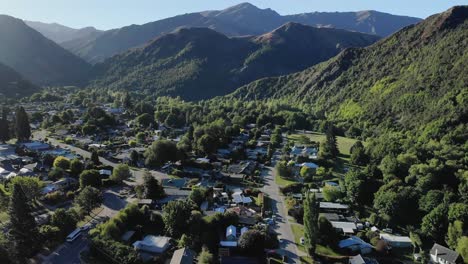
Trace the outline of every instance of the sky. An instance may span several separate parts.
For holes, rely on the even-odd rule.
[[[71,27],[78,28],[89,26],[93,26],[99,29],[111,29],[133,24],[141,24],[181,14],[209,10],[219,10],[247,1],[225,0],[0,0],[0,14],[5,14],[26,20],[39,21],[49,23],[54,22]],[[249,2],[261,8],[270,8],[282,15],[319,11],[348,11],[375,10],[395,14],[425,18],[430,15],[441,12],[455,5],[468,5],[468,0],[251,0]]]

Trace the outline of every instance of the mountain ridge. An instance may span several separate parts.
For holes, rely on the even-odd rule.
[[[61,47],[53,41],[48,39],[38,32],[28,26],[21,20],[10,16],[0,15],[0,33],[4,38],[0,43],[0,62],[10,67],[19,73],[25,78],[38,85],[71,85],[83,83],[85,82],[90,69],[90,65],[70,52]]]
[[[63,47],[92,63],[101,62],[105,59],[134,47],[140,46],[160,35],[169,33],[182,27],[205,27],[213,29],[229,36],[243,36],[264,34],[288,22],[294,22],[317,27],[331,27],[364,33],[386,36],[400,29],[405,26],[419,22],[422,19],[403,16],[398,16],[375,11],[355,12],[317,12],[283,16],[270,9],[261,9],[249,3],[244,3],[221,10],[215,10],[192,13],[171,17],[141,25],[133,25],[106,31],[97,37],[76,39],[62,43]]]
[[[430,17],[418,24],[409,26],[369,47],[346,49],[334,58],[302,71],[288,75],[257,80],[238,89],[234,93],[227,96],[244,100],[261,100],[278,99],[310,106],[317,115],[324,115],[337,122],[355,122],[357,127],[366,127],[370,125],[383,126],[390,124],[394,126],[410,128],[438,122],[450,122],[466,120],[466,98],[468,94],[468,5],[450,9],[445,12]]]

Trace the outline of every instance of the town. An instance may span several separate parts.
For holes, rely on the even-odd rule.
[[[415,263],[428,257],[439,263],[457,263],[460,258],[457,252],[435,243],[426,256],[419,234],[391,224],[371,208],[357,206],[360,202],[371,199],[365,189],[372,185],[361,170],[368,160],[362,141],[336,135],[331,124],[322,133],[291,129],[268,123],[260,115],[255,123],[235,124],[219,119],[210,124],[193,127],[184,123],[186,113],[177,113],[173,105],[184,108],[186,103],[166,98],[175,111],[169,114],[164,107],[154,109],[144,102],[135,105],[129,94],[122,94],[120,104],[91,104],[87,107],[66,103],[22,104],[13,110],[3,108],[2,122],[14,124],[14,137],[4,133],[1,138],[6,142],[0,148],[1,205],[6,209],[11,195],[10,216],[4,210],[0,218],[7,230],[13,223],[11,212],[31,230],[26,237],[42,243],[31,245],[37,261],[45,263],[92,263],[100,261],[107,263],[212,263],[316,263],[373,263]],[[467,205],[454,204],[455,210],[465,210]]]

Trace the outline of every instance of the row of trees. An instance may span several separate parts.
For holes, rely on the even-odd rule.
[[[20,141],[25,141],[30,139],[31,135],[31,131],[30,127],[29,118],[24,108],[22,107],[18,107],[15,112],[15,117],[13,125],[8,121],[9,109],[3,106],[2,111],[0,118],[0,142],[5,142],[11,138],[11,131],[14,131],[16,138]]]

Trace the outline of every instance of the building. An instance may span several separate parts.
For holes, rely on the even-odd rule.
[[[226,228],[226,240],[231,241],[236,241],[237,239],[237,232],[236,234],[237,230],[236,227],[232,225],[231,225]]]
[[[355,236],[351,237],[340,241],[338,245],[340,249],[346,249],[352,252],[363,254],[367,254],[371,253],[373,248],[370,244]]]
[[[366,263],[362,256],[360,255],[355,255],[357,256],[350,257],[349,260],[349,264],[366,264]]]
[[[194,251],[186,247],[184,248],[182,248],[175,251],[170,262],[170,264],[193,264],[196,255]]]
[[[391,247],[398,248],[407,248],[412,246],[412,243],[410,238],[406,236],[401,236],[384,233],[380,233],[380,238],[386,241]]]
[[[146,235],[143,240],[137,241],[133,244],[133,246],[135,250],[147,253],[156,254],[161,254],[163,253],[169,248],[170,244],[170,239],[172,239],[168,237],[158,236]]]
[[[332,213],[335,212],[339,212],[344,213],[348,211],[349,207],[349,206],[343,204],[328,202],[320,202],[320,210],[323,212],[328,212]]]
[[[355,233],[355,230],[357,230],[357,227],[355,223],[351,222],[332,221],[330,222],[332,225],[338,232],[341,232],[346,235],[350,235]]]
[[[431,263],[450,264],[456,264],[463,263],[463,262],[459,254],[459,253],[456,252],[436,243],[435,243],[431,249],[430,252],[430,259]]]

